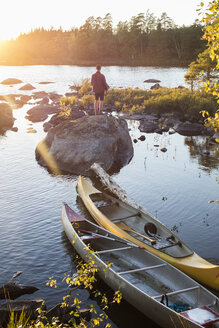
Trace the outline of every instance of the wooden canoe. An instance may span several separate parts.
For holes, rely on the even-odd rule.
[[[134,244],[129,242],[85,219],[72,210],[67,204],[63,203],[61,216],[64,229],[67,236],[72,245],[81,257],[87,262],[92,261],[97,269],[100,277],[114,290],[120,290],[124,299],[162,327],[166,328],[173,327],[184,327],[197,328],[212,323],[218,328],[219,326],[219,299],[198,283],[178,269],[147,251]],[[166,299],[162,304],[162,299]]]
[[[164,225],[149,213],[139,209],[137,210],[130,205],[109,195],[98,190],[80,175],[77,184],[77,191],[87,209],[96,222],[102,227],[127,240],[134,243],[139,246],[144,248],[150,252],[168,262],[200,282],[216,290],[219,290],[219,266],[210,263],[194,252]]]

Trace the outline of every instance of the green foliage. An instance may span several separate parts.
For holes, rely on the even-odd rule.
[[[20,35],[16,40],[12,40],[2,43],[0,49],[0,61],[7,65],[50,64],[64,64],[95,65],[100,62],[103,65],[142,65],[173,66],[186,65],[193,60],[198,52],[201,52],[206,41],[201,40],[201,36],[203,35],[202,26],[196,22],[190,26],[177,27],[173,21],[166,13],[162,13],[160,17],[157,17],[147,9],[146,13],[140,13],[135,16],[131,17],[130,21],[121,22],[113,29],[112,16],[108,13],[103,17],[88,17],[84,24],[79,28],[73,28],[69,31],[39,28],[29,33]]]
[[[208,44],[208,49],[209,55],[212,61],[216,63],[216,70],[219,70],[219,17],[219,4],[218,0],[212,0],[208,5],[207,10],[206,10],[202,20],[205,24],[205,28],[204,32],[203,39],[207,40]],[[219,115],[217,110],[214,116],[210,116],[207,111],[203,111],[202,114],[204,117],[207,116],[205,120],[205,126],[209,126],[214,128],[215,132],[218,132],[219,128]],[[212,83],[209,77],[203,84],[206,92],[211,94],[217,98],[217,102],[219,103],[219,85],[218,81]],[[200,6],[201,8],[205,5],[201,2]],[[217,138],[214,140],[219,143],[219,139]],[[201,11],[201,9],[198,10]]]
[[[78,102],[77,97],[71,96],[73,97],[63,97],[59,99],[61,107],[60,105],[59,117],[60,116],[61,116],[65,118],[68,118],[70,115],[72,110],[71,105],[73,105],[77,103]]]
[[[129,107],[136,104],[140,105],[146,99],[150,97],[150,91],[144,90],[137,88],[133,89],[131,88],[125,89],[121,89],[118,88],[114,89],[110,89],[107,93],[106,97],[105,98],[105,103],[116,106],[116,108],[121,108],[125,105]]]
[[[211,60],[216,62],[216,69],[219,69],[219,41],[218,43],[219,37],[219,4],[218,0],[214,0],[210,1],[202,19],[202,21],[205,25],[204,30],[203,40],[207,40],[208,45],[208,49],[210,56]],[[219,102],[219,84],[217,80],[215,83],[211,84],[209,80],[205,83],[205,91],[211,93],[218,98],[218,104]],[[201,10],[204,5],[201,1],[199,12],[200,11],[201,14]]]
[[[146,110],[151,107],[156,111],[160,113],[168,111],[169,112],[177,111],[185,114],[194,115],[198,116],[201,109],[208,109],[211,113],[215,111],[217,107],[216,103],[212,97],[208,97],[205,93],[197,91],[192,93],[192,92],[186,89],[172,89],[171,91],[167,90],[168,91],[163,91],[159,94],[155,93],[155,95],[148,100],[144,101],[143,105]]]
[[[93,251],[91,251],[88,246],[89,256],[86,263],[81,260],[76,256],[77,265],[76,266],[77,270],[75,274],[71,275],[65,275],[65,279],[68,289],[68,294],[63,297],[61,304],[61,308],[67,308],[71,305],[74,305],[74,309],[70,313],[70,319],[68,324],[61,324],[59,318],[53,317],[52,322],[48,322],[45,311],[41,308],[38,309],[38,316],[36,320],[31,322],[25,318],[25,313],[22,313],[19,318],[15,318],[13,311],[7,328],[21,328],[19,327],[28,328],[57,328],[66,327],[85,328],[87,327],[92,328],[99,327],[103,322],[106,328],[110,328],[111,326],[107,321],[108,317],[105,311],[114,304],[120,304],[122,297],[120,290],[115,292],[111,300],[104,294],[94,288],[94,284],[96,283],[96,275],[98,271],[92,256]],[[77,288],[86,288],[95,298],[99,299],[100,306],[102,311],[97,311],[92,304],[87,305],[92,317],[90,321],[86,322],[80,315],[80,311],[82,303],[77,292]],[[46,285],[57,289],[57,281],[52,277],[50,277]],[[107,275],[107,270],[111,265],[109,262],[107,269],[105,271]]]
[[[62,97],[59,99],[60,103],[60,105],[64,106],[73,105],[77,103],[77,98],[73,96],[69,97]]]
[[[62,106],[61,105],[60,110],[58,115],[66,119],[70,116],[71,112],[71,110],[72,110],[70,106],[69,105],[67,106]]]
[[[218,110],[214,115],[215,116],[210,116],[208,111],[201,111],[202,115],[205,119],[205,126],[210,127],[212,127],[216,133],[217,132],[219,131],[219,114]],[[218,144],[219,143],[219,139],[216,138],[215,140]]]
[[[91,83],[89,78],[86,78],[82,80],[82,84],[80,90],[79,88],[79,93],[82,97],[83,96],[87,94],[91,91],[92,91],[92,88]]]
[[[185,80],[188,85],[190,85],[192,91],[194,88],[196,84],[197,87],[197,85],[201,86],[201,83],[205,82],[205,86],[207,86],[206,83],[208,83],[208,86],[213,85],[218,78],[219,78],[219,74],[217,69],[216,68],[216,61],[214,60],[212,61],[210,57],[209,49],[206,49],[206,50],[199,54],[196,60],[191,63],[190,63],[188,72],[185,75]]]
[[[156,90],[142,90],[138,88],[134,89],[128,88],[130,89],[111,89],[108,93],[106,97],[105,102],[115,106],[117,110],[121,110],[130,114],[145,112],[146,113],[154,112],[159,113],[176,111],[185,114],[193,115],[198,117],[201,110],[208,110],[212,115],[217,109],[217,104],[214,98],[202,91],[196,91],[192,92],[186,88],[182,89],[176,89],[160,88]]]
[[[88,106],[94,103],[94,95],[84,95],[81,99],[81,101],[80,101],[83,106]]]
[[[219,70],[219,46],[218,42],[219,38],[219,18],[218,20],[219,14],[219,4],[218,0],[214,0],[210,2],[209,2],[207,10],[202,20],[205,24],[205,32],[202,39],[206,39],[208,43],[208,45],[210,52],[210,56],[212,60],[216,59],[217,63],[217,67]],[[201,7],[203,7],[203,3],[201,3]]]

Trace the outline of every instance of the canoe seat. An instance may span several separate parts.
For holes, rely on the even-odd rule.
[[[202,326],[206,326],[210,324],[212,324],[218,321],[219,321],[219,315],[208,307],[207,306],[203,306],[199,308],[196,308],[186,311],[180,313],[180,314],[188,319],[197,323]]]
[[[93,253],[95,254],[102,254],[115,252],[128,250],[136,246],[134,245],[132,246],[123,247],[119,248],[109,249],[101,251],[97,251]]]
[[[84,235],[80,236],[81,240],[86,241],[94,240],[96,239],[100,239],[102,236],[87,230],[81,229],[80,228],[78,229],[80,233],[81,232],[85,233]]]
[[[84,242],[88,241],[102,238],[100,236],[90,235],[84,235],[80,237],[82,241],[83,239]]]

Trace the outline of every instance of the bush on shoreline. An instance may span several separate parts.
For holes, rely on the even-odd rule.
[[[218,108],[216,100],[213,96],[209,95],[202,91],[191,91],[185,88],[161,88],[154,90],[143,90],[138,88],[134,89],[129,88],[127,89],[113,89],[109,91],[105,99],[105,103],[116,107],[117,111],[120,111],[131,114],[146,113],[150,114],[153,113],[160,114],[168,112],[178,112],[185,115],[200,117],[200,111],[205,110],[212,114],[214,114]]]
[[[12,311],[6,328],[17,328],[21,327],[26,328],[59,328],[66,327],[85,328],[87,327],[92,328],[99,327],[101,323],[107,328],[111,328],[106,311],[114,304],[119,304],[123,296],[119,290],[115,291],[110,298],[105,294],[96,288],[96,284],[97,280],[96,276],[98,271],[92,256],[92,251],[88,244],[87,248],[90,254],[86,263],[77,255],[75,255],[76,271],[73,275],[65,274],[64,280],[68,288],[68,294],[63,297],[62,302],[59,303],[56,312],[53,311],[52,315],[45,311],[45,305],[43,301],[42,307],[37,310],[38,314],[37,319],[33,320],[23,311],[20,315],[15,315]],[[96,309],[92,303],[88,304],[88,302],[82,300],[77,290],[82,288],[88,290],[91,295],[97,300],[100,309]],[[53,277],[49,277],[49,280],[46,285],[53,288],[58,288],[57,282]],[[86,306],[86,315],[83,315],[83,307]],[[108,268],[112,265],[109,263]]]

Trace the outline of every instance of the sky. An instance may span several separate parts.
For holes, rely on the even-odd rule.
[[[99,17],[103,17],[108,13],[112,14],[113,24],[115,27],[119,21],[129,21],[131,17],[140,13],[144,13],[148,10],[159,18],[164,11],[178,26],[186,25],[190,25],[199,17],[196,11],[202,0],[185,0],[181,1],[177,0],[133,0],[135,1],[124,0],[76,0],[0,0],[1,17],[0,22],[0,40],[15,38],[21,33],[27,33],[32,29],[43,27],[47,29],[51,27],[57,28],[61,27],[65,30],[69,30],[73,27],[79,27],[84,24],[85,20],[90,16]],[[204,0],[205,4],[210,1]]]

